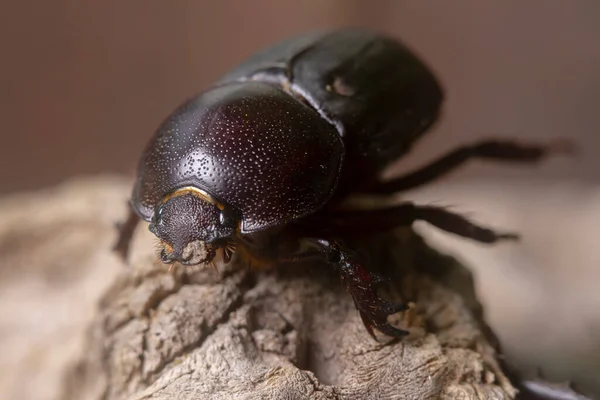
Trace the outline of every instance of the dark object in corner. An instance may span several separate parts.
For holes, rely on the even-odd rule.
[[[519,392],[517,396],[517,400],[593,400],[581,393],[570,383],[565,383],[557,384],[549,382],[539,378],[530,380],[513,378],[512,380]]]

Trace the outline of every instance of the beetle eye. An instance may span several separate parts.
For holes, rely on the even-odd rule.
[[[222,209],[219,215],[219,223],[224,226],[229,227],[235,227],[236,223],[237,220],[235,215],[232,211],[227,209]]]
[[[163,221],[162,215],[163,213],[163,209],[161,206],[158,210],[156,217],[156,224],[162,225]]]

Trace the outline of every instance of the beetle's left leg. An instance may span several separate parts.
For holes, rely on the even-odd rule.
[[[460,215],[439,207],[429,206],[421,206],[408,202],[394,206],[380,209],[360,210],[346,210],[328,214],[322,226],[327,226],[327,234],[361,235],[390,230],[400,226],[409,226],[416,221],[424,221],[438,228],[451,233],[485,243],[493,243],[501,240],[512,239],[518,239],[518,235],[511,233],[497,233],[490,229],[479,226]]]
[[[127,219],[123,222],[118,224],[119,235],[117,241],[113,247],[113,251],[114,251],[125,261],[127,258],[131,241],[136,228],[139,222],[140,218],[134,211],[130,209]]]

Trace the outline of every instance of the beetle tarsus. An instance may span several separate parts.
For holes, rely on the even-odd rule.
[[[453,171],[472,159],[484,159],[520,163],[537,163],[547,156],[555,154],[572,154],[576,152],[576,147],[573,142],[565,139],[558,139],[547,144],[531,145],[520,144],[514,141],[488,140],[458,148],[426,166],[413,172],[379,184],[368,190],[369,193],[384,194],[390,194],[407,190],[429,183]]]
[[[373,328],[384,334],[395,338],[399,338],[408,334],[408,332],[397,328],[391,325],[388,321],[388,316],[409,309],[406,305],[398,303],[393,303],[380,297],[377,293],[378,286],[387,281],[387,280],[375,274],[371,273],[357,257],[348,251],[342,250],[339,244],[330,242],[327,251],[327,259],[337,264],[339,268],[342,280],[352,297],[367,331],[372,337],[376,339]]]

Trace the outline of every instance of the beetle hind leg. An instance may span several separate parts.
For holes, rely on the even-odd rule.
[[[534,164],[551,155],[558,154],[573,154],[576,150],[576,146],[568,140],[559,139],[545,144],[523,144],[508,140],[487,140],[458,148],[426,166],[411,173],[381,183],[365,191],[374,194],[391,194],[408,190],[431,182],[455,170],[467,162],[474,159],[485,159],[493,161],[501,161],[525,164]]]

